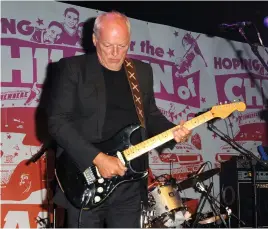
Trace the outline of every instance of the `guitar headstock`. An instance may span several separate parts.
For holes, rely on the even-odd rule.
[[[241,112],[245,110],[246,108],[246,104],[243,102],[232,102],[234,103],[230,103],[214,106],[212,107],[211,112],[214,117],[215,118],[219,118],[223,119],[227,117],[232,113],[235,111],[239,111]]]

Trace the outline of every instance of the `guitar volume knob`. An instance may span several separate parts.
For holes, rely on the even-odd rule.
[[[96,202],[98,202],[102,199],[98,196],[95,196],[94,201]]]
[[[99,180],[98,178],[98,183],[103,183],[104,181],[103,177],[102,179],[101,177]]]
[[[102,193],[104,189],[102,187],[98,187],[97,190],[98,193]]]

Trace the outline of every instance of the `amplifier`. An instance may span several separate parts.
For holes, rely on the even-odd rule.
[[[236,216],[246,224],[245,226],[233,217],[231,219],[231,227],[254,227],[254,207],[252,175],[252,170],[250,161],[238,156],[233,156],[230,160],[222,163],[221,162],[220,182],[220,197],[221,203],[229,207]],[[268,227],[268,169],[264,168],[257,163],[256,166],[256,181],[257,213],[257,223],[258,227]]]

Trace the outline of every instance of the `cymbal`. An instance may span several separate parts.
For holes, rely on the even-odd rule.
[[[221,220],[220,216],[212,216],[214,217],[210,217],[202,220],[197,223],[201,224],[207,224],[212,223],[216,221]],[[227,216],[226,214],[221,214],[221,215],[224,220],[228,217]]]
[[[208,179],[216,174],[220,172],[220,169],[218,168],[214,168],[216,169],[212,169],[199,174],[194,174],[190,177],[183,181],[179,183],[177,183],[178,189],[179,191],[182,190],[190,188],[195,186],[196,182],[202,182]]]

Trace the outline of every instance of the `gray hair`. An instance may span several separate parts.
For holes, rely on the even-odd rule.
[[[98,16],[95,21],[93,31],[96,36],[97,37],[98,37],[101,26],[102,20],[103,18],[110,15],[124,19],[125,22],[127,26],[129,33],[130,35],[131,33],[131,27],[130,22],[128,18],[128,17],[121,13],[116,11],[112,11],[110,12],[106,12]]]

